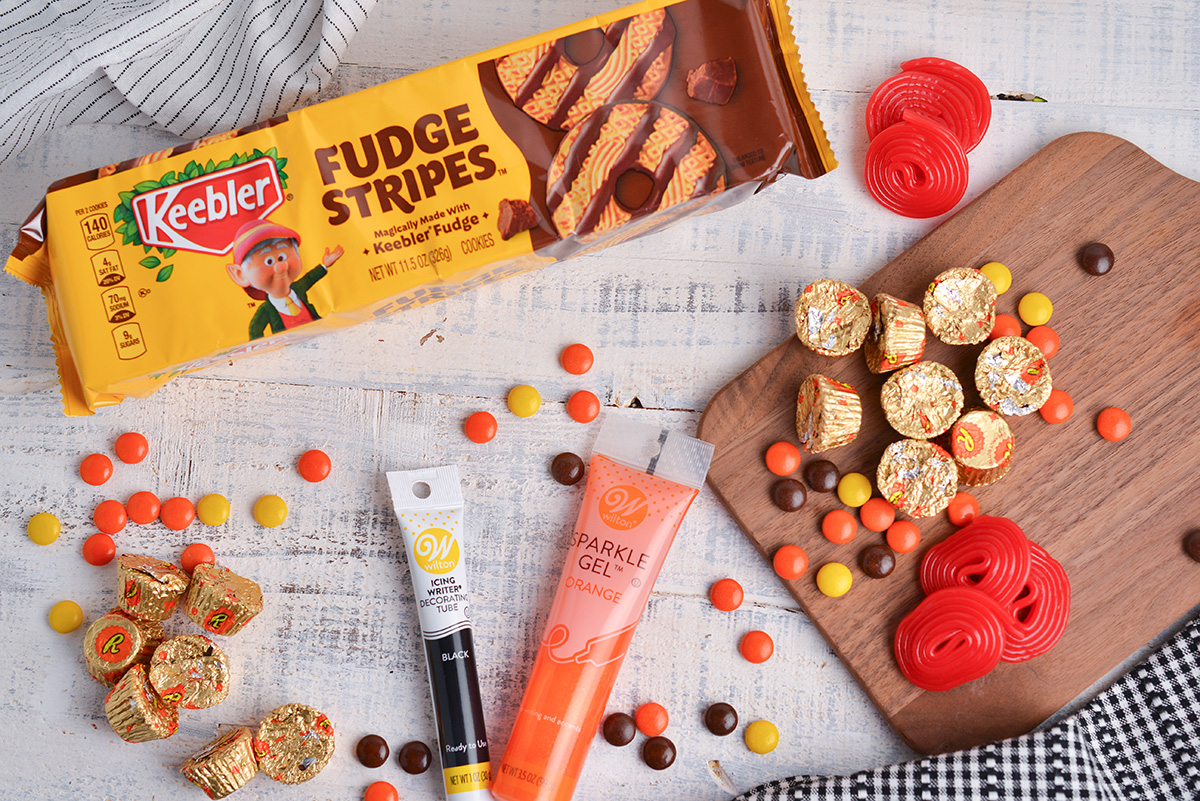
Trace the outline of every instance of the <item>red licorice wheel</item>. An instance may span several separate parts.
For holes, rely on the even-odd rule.
[[[1007,662],[1024,661],[1045,653],[1057,643],[1066,627],[1070,609],[1070,582],[1061,564],[1035,543],[1031,543],[1031,569],[1025,586],[1008,606],[1012,617],[1007,623],[1007,640],[1000,658]]]
[[[1019,527],[1009,519],[990,516],[977,516],[972,522],[933,547],[926,554],[921,564],[920,581],[924,592],[930,595],[940,589],[955,586],[966,586],[980,590],[1001,604],[1007,604],[1021,591],[1029,577],[1031,544]]]
[[[868,190],[879,203],[893,212],[912,218],[928,218],[950,211],[963,197],[967,188],[968,166],[965,152],[959,140],[943,125],[917,112],[907,110],[902,113],[903,120],[884,129],[871,142],[865,158],[865,178]]]
[[[873,139],[885,129],[902,120],[904,110],[915,111],[945,126],[961,143],[965,152],[970,152],[982,138],[982,134],[973,97],[955,80],[938,75],[912,71],[906,71],[893,76],[879,85],[868,100],[866,111],[866,124],[869,139]]]
[[[932,593],[901,621],[897,628],[894,645],[897,662],[904,676],[916,686],[929,691],[946,691],[987,674],[999,663],[1006,639],[1006,612],[995,600],[985,593],[971,587],[948,587]]]
[[[973,73],[961,65],[945,59],[930,57],[911,60],[902,64],[902,69],[906,72],[916,72],[938,76],[949,80],[960,86],[973,100],[975,111],[974,117],[978,127],[975,132],[974,143],[964,148],[969,152],[983,138],[990,124],[991,114],[991,99],[985,84]]]

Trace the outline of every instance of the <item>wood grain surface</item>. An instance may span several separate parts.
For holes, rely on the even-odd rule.
[[[735,208],[681,222],[661,233],[424,307],[176,380],[155,395],[82,419],[62,418],[42,299],[20,281],[0,279],[0,619],[21,654],[0,664],[0,726],[12,734],[0,762],[0,799],[203,799],[178,776],[178,764],[222,726],[253,724],[275,704],[300,699],[324,708],[337,726],[337,754],[321,776],[297,789],[259,779],[232,798],[250,801],[359,800],[368,783],[385,778],[408,800],[439,797],[436,776],[406,777],[395,764],[367,771],[351,756],[356,738],[375,731],[396,747],[409,739],[433,740],[432,714],[403,554],[381,472],[455,461],[462,468],[470,525],[484,548],[468,555],[479,625],[481,676],[494,752],[502,751],[561,564],[579,490],[563,492],[546,475],[546,460],[561,450],[587,451],[596,428],[570,422],[563,405],[573,389],[591,389],[609,410],[689,430],[717,391],[788,336],[797,290],[816,278],[836,277],[857,285],[941,222],[900,218],[874,204],[862,183],[863,111],[871,90],[909,58],[933,55],[961,62],[979,74],[993,93],[1036,93],[1049,103],[995,101],[990,133],[972,154],[968,202],[1059,135],[1096,129],[1130,139],[1173,170],[1198,179],[1200,22],[1192,3],[1127,0],[806,0],[792,6],[806,76],[842,167],[818,181],[784,180]],[[667,706],[679,757],[673,769],[656,773],[641,764],[636,748],[593,747],[575,799],[723,799],[780,776],[842,774],[914,758],[710,491],[691,509],[653,594],[611,700],[615,710],[653,699]],[[117,537],[119,549],[171,555],[192,538],[207,540],[229,564],[263,584],[267,610],[227,648],[240,683],[218,707],[185,714],[179,734],[167,741],[128,746],[111,733],[98,707],[104,692],[83,672],[81,634],[54,635],[44,615],[62,596],[76,599],[90,620],[110,607],[115,571],[87,566],[78,555],[95,502],[141,489],[197,497],[218,490],[232,498],[235,513],[226,527],[173,534],[158,526],[131,527]],[[620,0],[380,0],[315,103],[621,6]],[[60,128],[0,168],[0,251],[10,250],[21,222],[56,178],[181,143],[162,131],[113,124]],[[75,475],[79,459],[133,428],[151,438],[151,458],[96,490]],[[782,745],[769,755],[750,754],[737,735],[716,739],[702,727],[699,710],[715,699],[735,704],[744,722],[765,717],[780,726]],[[481,407],[498,415],[502,433],[489,447],[471,447],[458,432],[465,415]],[[292,471],[296,454],[323,446],[334,458],[334,472],[324,485],[305,485]],[[249,508],[263,492],[279,492],[292,507],[288,523],[272,531],[254,525]],[[537,385],[545,406],[529,421],[505,415],[503,396],[521,381]],[[707,601],[708,587],[728,575],[746,587],[747,604],[735,614],[717,613]],[[737,640],[750,628],[770,632],[777,652],[765,666],[750,665],[737,655]],[[558,368],[558,351],[572,340],[596,350],[597,366],[581,381]],[[24,536],[25,521],[47,508],[65,522],[55,546],[37,548]],[[719,759],[731,783],[713,781],[707,761]],[[176,619],[172,631],[195,630]]]
[[[1036,413],[1010,419],[1016,440],[1013,469],[994,485],[971,489],[985,513],[1011,518],[1065,566],[1072,585],[1071,616],[1063,638],[1050,653],[1020,664],[1003,663],[987,676],[944,693],[925,692],[906,681],[896,665],[891,647],[897,623],[923,598],[917,578],[921,556],[955,530],[945,514],[919,519],[921,547],[899,558],[896,571],[887,580],[870,579],[858,565],[858,552],[883,538],[863,528],[850,544],[834,545],[819,534],[822,514],[841,505],[835,496],[817,494],[799,513],[783,513],[770,501],[771,476],[761,456],[777,440],[795,441],[796,392],[806,376],[817,372],[854,385],[863,401],[863,421],[857,440],[807,459],[828,458],[842,470],[874,477],[884,447],[902,438],[886,423],[878,396],[889,374],[871,375],[860,352],[837,358],[817,355],[792,336],[715,395],[698,426],[700,435],[717,446],[709,484],[765,558],[789,541],[807,549],[813,569],[787,586],[902,737],[919,752],[939,753],[1027,733],[1192,607],[1200,593],[1200,572],[1183,551],[1182,539],[1195,525],[1193,478],[1200,469],[1200,432],[1194,406],[1200,387],[1194,356],[1200,351],[1200,284],[1184,280],[1200,247],[1200,183],[1178,176],[1123,139],[1092,132],[1059,138],[859,286],[869,298],[883,292],[919,304],[930,281],[945,269],[1002,261],[1013,271],[1013,286],[997,301],[997,312],[1015,315],[1018,299],[1039,290],[1055,302],[1051,323],[1064,343],[1049,365],[1054,386],[1070,393],[1076,406],[1072,419],[1052,427]],[[974,385],[975,363],[983,346],[948,346],[929,333],[924,359],[952,367],[964,387],[967,408],[983,406]],[[827,598],[815,588],[814,571],[829,561],[850,565],[855,584],[843,598]],[[1120,443],[1107,442],[1095,431],[1095,417],[1109,405],[1126,409],[1134,421],[1133,435]],[[1092,241],[1105,242],[1116,254],[1116,268],[1102,278],[1086,273],[1075,258],[1079,248]]]

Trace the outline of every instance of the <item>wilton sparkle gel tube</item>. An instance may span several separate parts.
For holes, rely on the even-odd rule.
[[[714,451],[713,445],[675,432],[613,416],[606,417],[592,454],[583,504],[571,540],[568,555],[528,684],[491,792],[500,801],[565,801],[571,798],[630,642],[676,532],[705,478]]]
[[[463,501],[456,466],[386,473],[404,539],[423,638],[438,738],[438,747],[447,797],[456,801],[490,801],[491,767],[478,682],[463,555]]]

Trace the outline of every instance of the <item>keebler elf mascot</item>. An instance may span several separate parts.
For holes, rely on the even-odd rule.
[[[243,287],[250,297],[264,302],[256,310],[248,327],[251,340],[263,337],[269,325],[272,333],[277,333],[321,318],[307,298],[307,293],[314,283],[326,276],[327,270],[345,252],[340,245],[331,250],[327,247],[320,265],[301,275],[303,267],[299,253],[300,236],[294,231],[266,220],[254,220],[242,226],[235,237],[233,248],[234,263],[226,265],[232,281]]]

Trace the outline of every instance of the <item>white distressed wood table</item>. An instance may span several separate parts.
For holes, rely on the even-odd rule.
[[[383,476],[384,470],[458,463],[466,497],[481,679],[494,758],[502,753],[558,577],[582,488],[560,488],[547,475],[548,460],[562,450],[586,453],[596,429],[570,421],[564,402],[575,389],[592,389],[611,410],[691,431],[711,394],[792,331],[791,303],[799,287],[821,276],[859,282],[937,224],[892,216],[869,199],[861,178],[864,106],[871,89],[908,58],[936,54],[971,66],[995,93],[1033,93],[1049,102],[995,102],[990,134],[972,154],[968,201],[1052,139],[1072,131],[1098,130],[1126,137],[1184,176],[1199,178],[1200,21],[1191,2],[968,0],[805,0],[795,11],[806,75],[842,167],[815,183],[789,177],[739,207],[675,225],[666,232],[383,320],[177,380],[156,394],[83,419],[62,417],[42,301],[35,291],[6,276],[0,283],[0,622],[9,644],[0,672],[0,798],[142,799],[199,797],[176,772],[180,762],[226,724],[253,724],[278,704],[297,700],[322,708],[336,724],[338,753],[318,779],[294,789],[259,778],[236,796],[243,799],[356,799],[372,780],[391,780],[405,798],[434,798],[440,791],[437,771],[411,778],[394,763],[368,771],[352,757],[359,736],[380,733],[395,749],[410,739],[434,742],[433,722],[406,562]],[[664,773],[645,768],[635,747],[615,749],[597,738],[576,798],[721,798],[771,779],[799,773],[843,773],[912,758],[710,494],[703,493],[687,519],[652,597],[610,702],[613,711],[654,699],[669,708],[680,758]],[[208,541],[223,562],[261,583],[267,600],[262,616],[226,645],[236,680],[228,702],[182,715],[179,734],[167,741],[127,746],[112,733],[101,711],[104,691],[85,674],[80,653],[81,632],[58,636],[45,623],[51,604],[72,597],[91,620],[114,604],[115,566],[92,568],[78,555],[95,502],[145,489],[167,496],[224,492],[233,502],[233,518],[219,529],[131,526],[117,536],[119,550],[174,558],[189,541]],[[614,8],[615,0],[503,0],[499,2],[388,0],[377,5],[322,98],[344,93]],[[0,171],[3,251],[51,179],[174,144],[174,137],[151,131],[89,125],[48,135]],[[768,756],[752,755],[736,735],[720,740],[703,729],[701,711],[714,701],[732,702],[745,722],[765,717],[780,726],[782,745]],[[150,438],[151,457],[95,489],[77,479],[77,462],[128,429]],[[312,446],[329,452],[335,467],[327,482],[308,486],[293,470],[295,457]],[[719,613],[707,601],[708,586],[727,575],[744,584],[748,602],[736,613]],[[517,420],[503,408],[509,387],[526,382],[539,387],[545,402],[536,417]],[[263,493],[279,493],[291,504],[286,525],[266,530],[252,522],[251,505]],[[480,408],[497,414],[501,433],[487,446],[473,446],[460,434],[463,418]],[[51,547],[35,547],[23,533],[27,519],[46,509],[63,519],[64,535]],[[562,346],[585,341],[597,354],[596,368],[584,377],[567,376],[556,363]],[[760,667],[737,655],[739,637],[755,627],[773,635],[777,655]],[[709,775],[708,760],[719,760],[733,784],[723,788]],[[190,631],[190,622],[176,618],[167,631]]]

